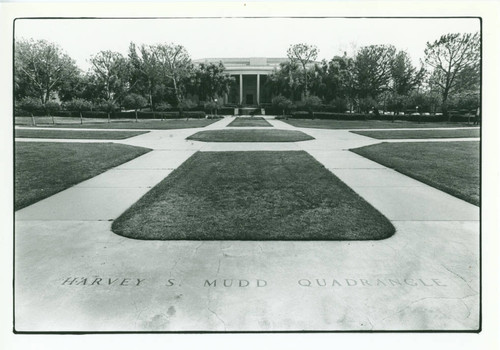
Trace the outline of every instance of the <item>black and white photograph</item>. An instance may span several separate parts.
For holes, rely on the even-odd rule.
[[[456,338],[481,335],[484,325],[484,239],[493,233],[483,217],[496,188],[486,189],[484,167],[494,150],[484,137],[494,131],[497,115],[484,101],[498,98],[498,91],[488,91],[484,82],[496,76],[484,74],[489,23],[469,7],[470,11],[382,15],[378,12],[337,15],[316,5],[316,15],[255,11],[203,15],[204,5],[187,16],[165,10],[143,16],[124,11],[62,15],[40,10],[41,15],[13,15],[9,22],[11,48],[8,126],[10,137],[10,205],[11,229],[1,233],[10,238],[10,323],[13,336],[127,335],[164,336],[296,335],[373,336],[368,333],[455,334]]]

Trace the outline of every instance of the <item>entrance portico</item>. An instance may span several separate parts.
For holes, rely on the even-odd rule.
[[[248,105],[255,106],[264,103],[271,103],[272,93],[265,88],[265,84],[269,75],[278,67],[280,63],[288,61],[288,58],[208,58],[193,61],[196,63],[216,63],[221,62],[224,64],[226,72],[234,78],[234,82],[231,87],[229,93],[224,96],[224,103],[229,104]]]

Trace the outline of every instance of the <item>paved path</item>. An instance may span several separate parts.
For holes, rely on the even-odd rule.
[[[226,118],[201,129],[158,130],[117,142],[152,148],[151,152],[17,212],[15,249],[16,327],[22,331],[175,331],[338,330],[477,330],[479,317],[479,208],[348,151],[348,149],[382,142],[343,130],[300,129],[277,120],[268,120],[275,128],[302,130],[316,139],[293,143],[207,143],[184,140],[190,135],[200,130],[225,128],[233,118]],[[305,150],[391,220],[398,231],[393,237],[379,241],[310,242],[188,241],[137,241],[115,235],[110,229],[113,220],[196,151],[230,151],[234,150]]]

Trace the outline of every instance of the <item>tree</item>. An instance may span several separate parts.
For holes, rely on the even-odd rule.
[[[183,98],[183,99],[179,101],[177,107],[178,105],[180,115],[181,117],[184,115],[183,112],[184,109],[190,109],[195,107],[196,105],[196,103],[189,99],[185,98]]]
[[[82,74],[78,74],[70,77],[64,80],[64,81],[59,89],[58,94],[60,101],[67,102],[77,98],[84,98],[86,91],[88,88],[88,81],[87,76]]]
[[[300,71],[300,67],[296,63],[288,62],[280,63],[280,68],[273,71],[268,77],[266,84],[271,90],[288,98],[293,101],[299,99],[304,87],[303,81],[304,77]]]
[[[355,71],[355,60],[345,54],[342,56],[335,56],[329,63],[329,68],[330,82],[327,82],[327,86],[333,85],[337,87],[337,97],[340,97],[344,99],[348,102],[349,108],[352,112],[355,103],[357,82]]]
[[[155,56],[160,68],[160,72],[164,77],[172,82],[173,86],[175,101],[179,105],[183,99],[185,84],[193,73],[193,66],[189,55],[186,49],[182,45],[172,44],[162,44],[156,45],[154,52],[155,52]]]
[[[310,93],[328,101],[332,99],[336,93],[337,86],[333,84],[329,84],[330,82],[330,73],[329,69],[328,64],[324,59],[320,64],[315,64],[308,69],[309,85],[309,93]]]
[[[156,50],[155,46],[141,45],[138,49],[134,43],[130,43],[129,50],[129,62],[131,70],[131,79],[132,83],[135,87],[135,90],[141,92],[148,97],[148,101],[151,108],[154,112],[155,104],[153,101],[153,97],[159,89],[159,87],[162,83],[159,73],[159,65],[155,51]]]
[[[281,95],[277,95],[279,96],[275,96],[272,100],[272,105],[281,109],[283,117],[285,117],[285,111],[290,109],[293,105],[292,101]]]
[[[91,57],[90,62],[92,65],[90,73],[92,82],[99,90],[102,97],[109,101],[120,101],[122,97],[128,90],[128,70],[127,63],[123,55],[117,52],[106,50],[107,51],[102,51]]]
[[[29,113],[30,113],[32,121],[32,125],[36,127],[36,122],[34,117],[34,113],[41,111],[43,109],[43,105],[42,104],[38,98],[29,97],[25,97],[19,101],[16,101],[16,107],[20,109]]]
[[[79,70],[76,66],[74,61],[59,48],[56,44],[43,40],[36,41],[32,40],[23,40],[15,42],[15,77],[16,97],[22,97],[27,96],[39,98],[43,106],[52,98],[54,93],[58,93],[60,88],[66,80],[71,79],[79,74]]]
[[[447,101],[450,95],[456,92],[472,89],[473,90],[478,89],[480,62],[480,38],[478,33],[470,33],[462,34],[457,33],[444,35],[432,43],[427,42],[425,52],[425,63],[433,69],[429,84],[440,92],[442,99],[443,108],[446,110]]]
[[[414,67],[408,54],[404,51],[399,51],[394,58],[391,69],[392,86],[392,90],[396,93],[400,95],[407,95],[411,91],[417,87],[421,85],[425,74],[425,70],[422,66],[419,70],[415,67]]]
[[[97,108],[98,110],[106,112],[107,114],[108,123],[110,123],[110,114],[118,109],[118,107],[115,102],[106,100],[102,100],[97,106]]]
[[[128,94],[123,100],[123,106],[128,109],[134,109],[135,111],[135,119],[137,123],[138,121],[138,117],[137,113],[138,109],[145,107],[147,105],[147,101],[143,96],[133,93],[132,94]]]
[[[291,45],[287,51],[287,55],[291,62],[295,63],[299,63],[302,67],[303,72],[304,76],[304,87],[305,95],[308,96],[308,79],[307,64],[315,61],[319,52],[316,46],[303,43],[298,43],[300,44]]]
[[[231,85],[234,80],[231,76],[225,73],[225,68],[221,61],[219,64],[209,63],[207,64],[201,63],[195,71],[194,82],[196,92],[201,100],[213,100],[228,92]]]
[[[84,111],[88,111],[92,109],[92,104],[91,102],[84,99],[78,98],[76,98],[69,101],[64,104],[65,109],[72,111],[76,111],[79,113],[80,119],[81,124],[83,124],[83,119],[82,112]]]
[[[55,124],[54,115],[53,117],[53,112],[58,111],[61,109],[61,104],[55,101],[46,101],[46,102],[43,107],[48,117],[49,115],[52,119],[52,124]]]
[[[204,103],[204,106],[205,110],[209,110],[211,115],[213,115],[215,110],[215,115],[217,115],[217,110],[222,106],[222,102],[219,100],[212,100]]]
[[[359,98],[364,98],[369,97],[376,98],[381,92],[386,91],[390,88],[391,76],[394,59],[396,51],[395,47],[391,45],[370,45],[361,48],[356,56],[354,65],[357,82],[357,90]]]

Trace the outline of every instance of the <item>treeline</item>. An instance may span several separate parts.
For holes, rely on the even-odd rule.
[[[371,111],[378,114],[379,110],[395,113],[408,112],[447,113],[456,110],[472,111],[479,106],[480,77],[480,36],[476,34],[448,34],[426,44],[425,57],[419,67],[414,66],[408,54],[390,45],[374,45],[361,47],[354,56],[343,55],[317,62],[318,50],[315,46],[304,44],[291,45],[287,53],[289,59],[269,76],[264,87],[274,95],[273,104],[262,106],[278,112],[304,111],[365,113]],[[138,45],[130,43],[127,56],[111,51],[101,51],[89,58],[90,68],[85,73],[77,67],[74,60],[55,44],[42,40],[20,40],[15,43],[15,87],[16,109],[31,113],[43,111],[50,115],[62,108],[72,112],[97,111],[110,115],[123,108],[135,111],[136,119],[138,110],[157,112],[178,112],[181,117],[184,111],[203,110],[212,112],[222,107],[222,97],[234,84],[234,80],[226,73],[222,63],[194,64],[184,46],[174,44]]]
[[[315,63],[318,51],[316,47],[305,44],[292,45],[288,51],[289,62],[282,63],[280,68],[269,76],[268,82],[274,92],[280,95],[273,98],[273,105],[284,111],[296,109],[337,112],[353,112],[364,113],[372,111],[377,114],[379,110],[394,113],[441,113],[449,115],[458,111],[469,113],[479,107],[480,75],[480,34],[449,34],[441,36],[437,41],[426,43],[425,56],[419,67],[414,66],[408,54],[404,51],[398,51],[393,45],[373,45],[360,48],[353,58],[345,55]]]
[[[87,72],[82,72],[76,65],[74,60],[65,53],[58,45],[42,40],[20,40],[15,44],[15,82],[14,91],[16,102],[16,108],[32,113],[42,111],[51,114],[62,108],[72,111],[101,111],[110,114],[122,108],[135,110],[137,115],[137,111],[146,107],[152,111],[180,111],[181,116],[184,110],[193,110],[197,104],[186,96],[196,95],[206,109],[211,110],[218,107],[222,101],[216,99],[227,91],[233,79],[225,73],[223,65],[214,63],[194,65],[186,49],[181,45],[172,44],[142,45],[130,44],[127,56],[108,50],[99,52],[88,59],[91,65]]]

